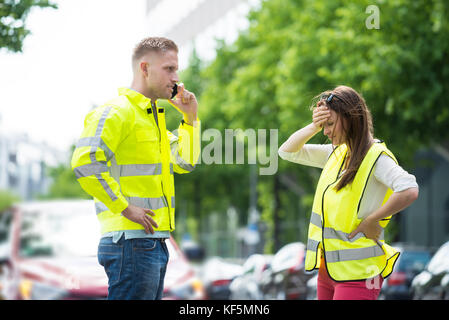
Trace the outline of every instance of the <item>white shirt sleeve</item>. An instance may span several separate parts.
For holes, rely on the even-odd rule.
[[[287,152],[279,150],[278,151],[279,156],[283,159],[292,162],[313,167],[324,168],[325,165],[329,157],[333,150],[333,146],[330,144],[305,144],[299,151],[295,152]]]
[[[418,187],[415,176],[410,174],[406,171],[391,158],[383,153],[378,160],[375,167],[374,176],[378,181],[394,191],[395,192],[399,192],[414,187]]]

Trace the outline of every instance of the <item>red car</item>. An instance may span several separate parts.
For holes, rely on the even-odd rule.
[[[9,299],[36,299],[40,300],[59,299],[105,299],[107,295],[107,277],[102,266],[98,265],[97,250],[100,235],[99,224],[96,218],[94,203],[90,200],[63,200],[26,203],[15,206],[10,211],[0,212],[0,298]],[[188,261],[172,237],[166,242],[170,255],[165,281],[164,299],[203,299],[205,295],[202,285]]]

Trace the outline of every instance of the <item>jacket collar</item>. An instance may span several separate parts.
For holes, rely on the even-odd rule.
[[[130,99],[132,103],[145,110],[150,107],[151,107],[151,99],[136,91],[132,89],[124,87],[118,89],[119,96],[120,95],[124,95],[126,96]],[[157,101],[156,99],[155,104],[157,107]]]

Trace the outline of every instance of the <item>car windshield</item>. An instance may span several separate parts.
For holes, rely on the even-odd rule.
[[[44,256],[48,257],[61,256],[91,256],[96,255],[100,235],[99,224],[96,218],[94,206],[93,202],[80,202],[82,203],[60,204],[56,204],[41,206],[35,208],[31,207],[24,209],[21,221],[20,254],[23,257],[33,257]]]
[[[405,271],[405,272],[423,269],[429,261],[431,257],[430,253],[423,251],[405,251],[401,253],[398,267],[398,271]]]

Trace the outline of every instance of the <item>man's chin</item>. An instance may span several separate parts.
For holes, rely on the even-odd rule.
[[[167,100],[171,99],[171,94],[168,94],[167,93],[159,95],[158,100]]]

